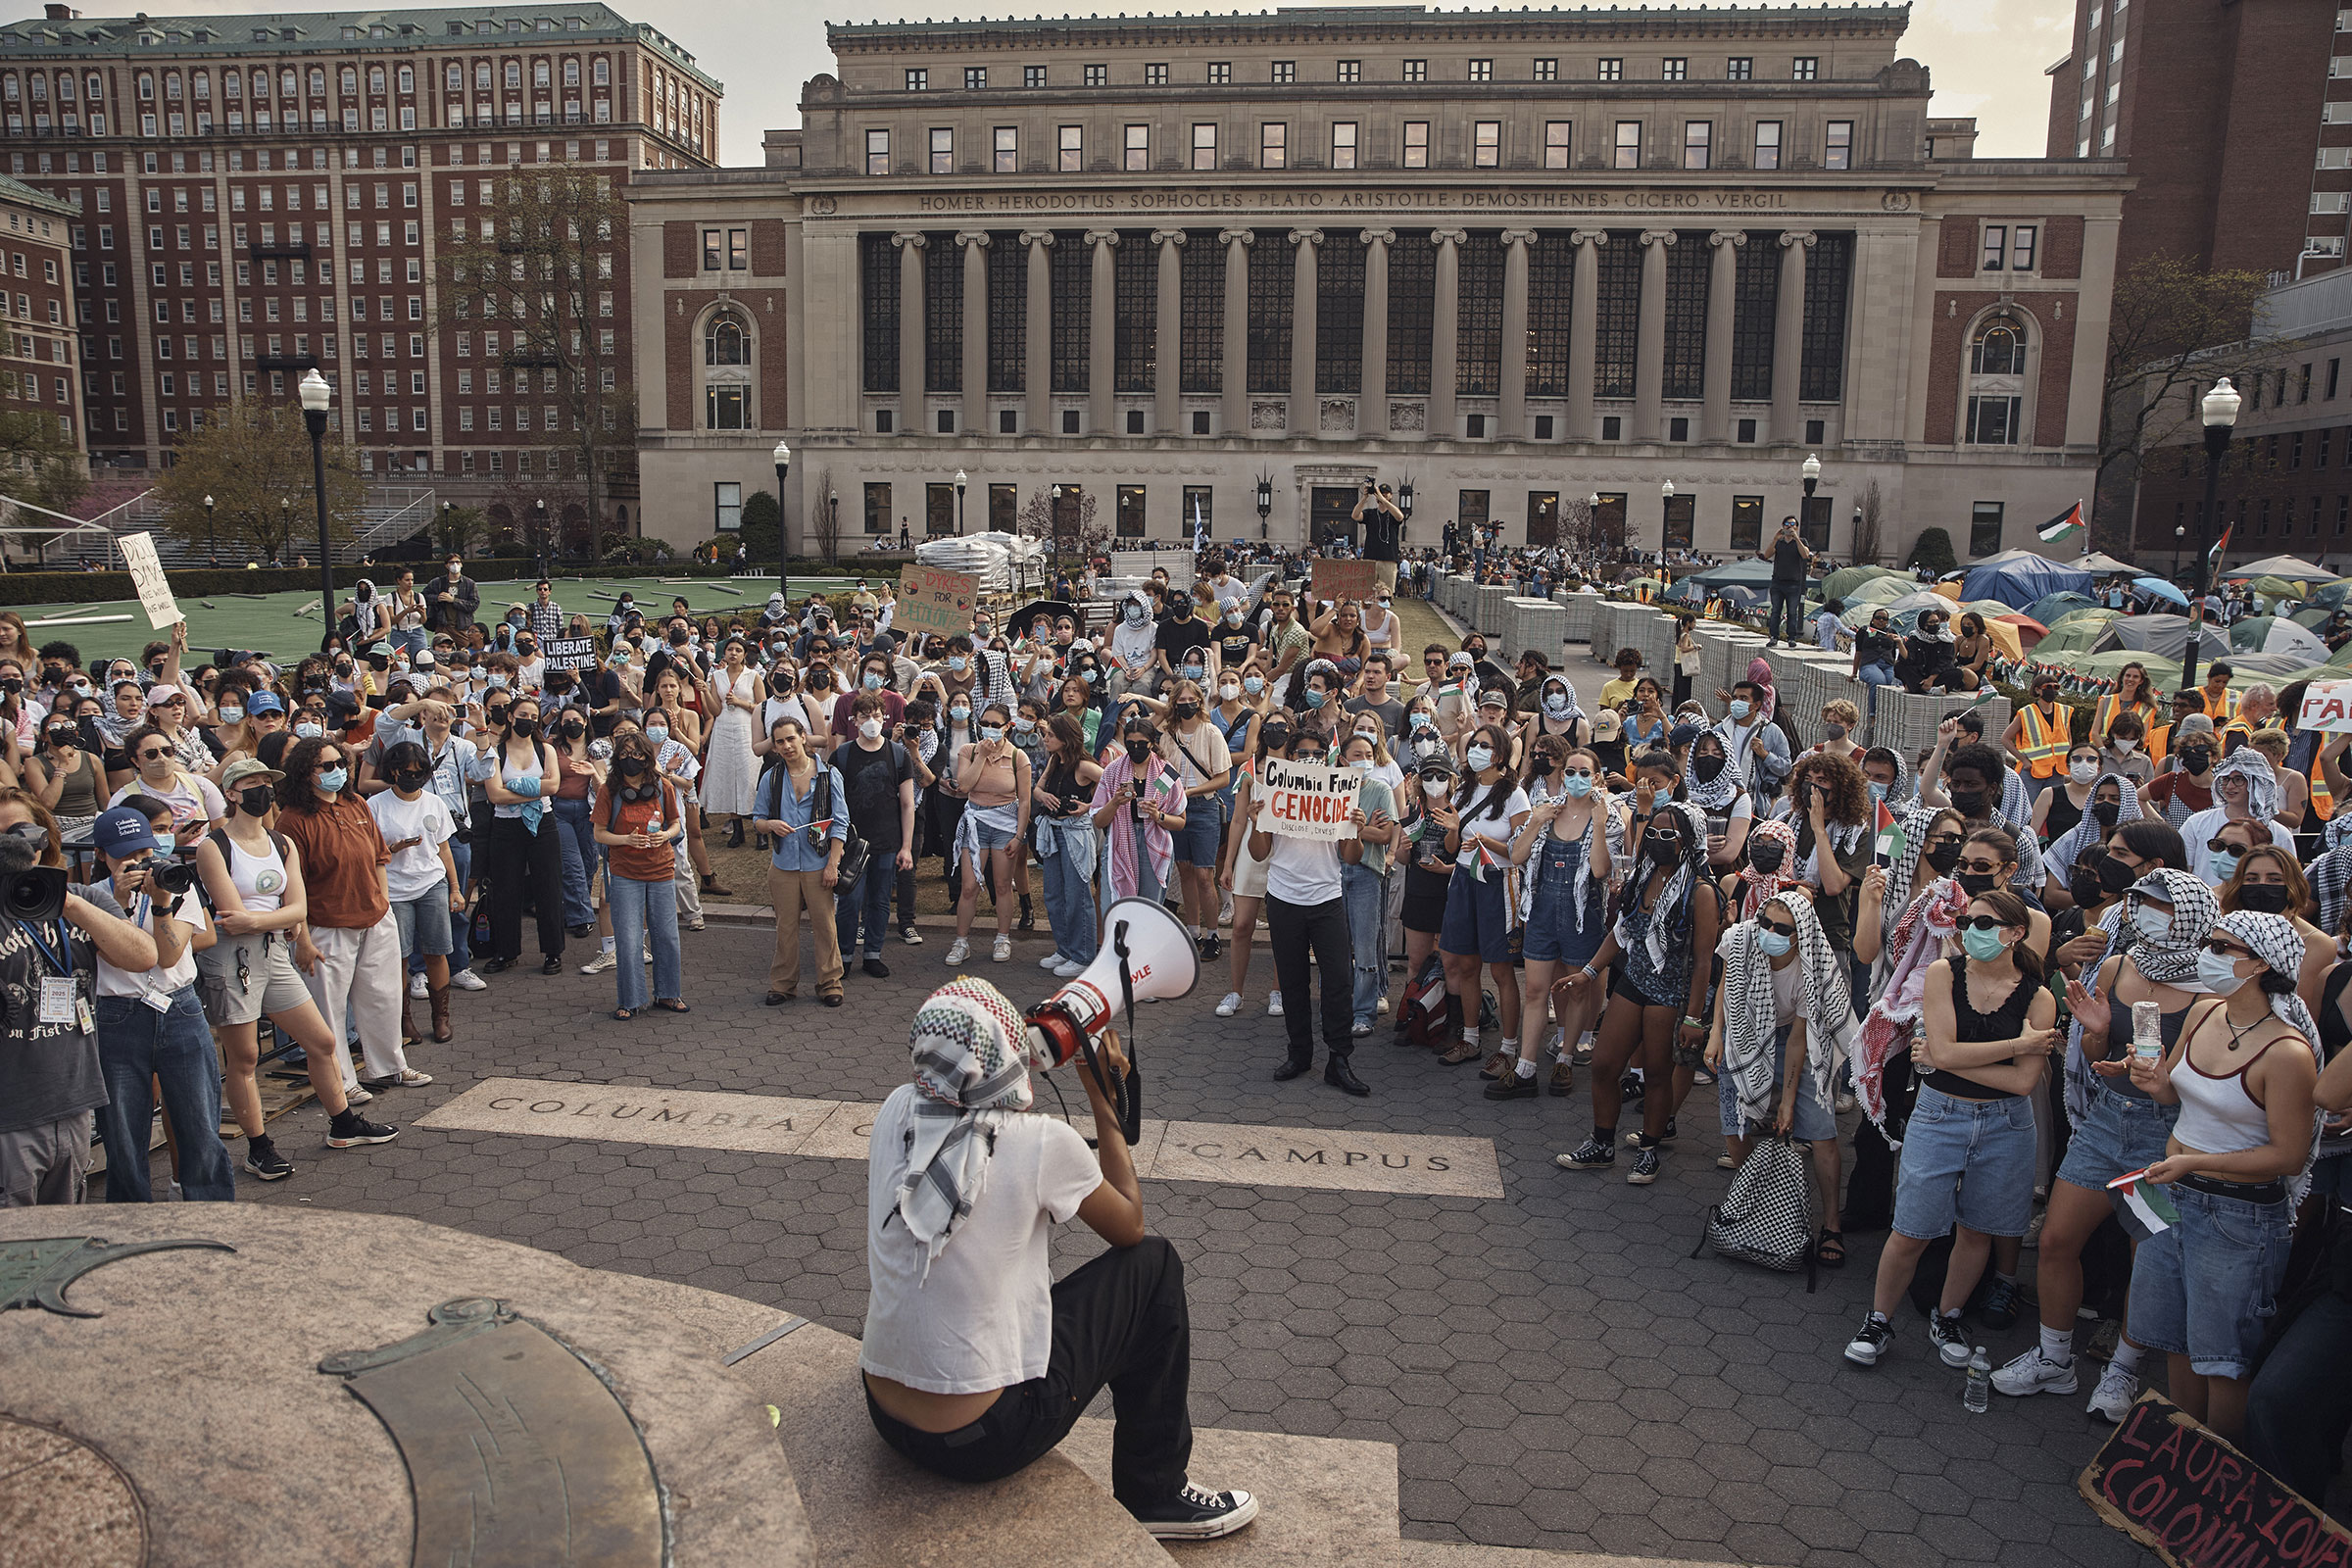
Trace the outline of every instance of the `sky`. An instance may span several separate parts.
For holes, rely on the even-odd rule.
[[[623,16],[655,26],[696,56],[699,65],[724,85],[720,157],[730,167],[758,165],[764,130],[797,126],[801,86],[833,64],[825,43],[825,23],[917,20],[962,15],[1060,15],[1082,4],[1140,15],[1206,11],[1211,7],[1145,4],[1130,0],[1049,0],[1023,7],[1008,0],[956,0],[948,6],[843,4],[837,14],[827,0],[609,0]],[[2041,73],[2068,48],[2073,11],[2069,0],[1916,0],[1900,52],[1929,66],[1935,90],[1930,112],[1936,117],[1978,117],[1980,157],[2040,157],[2045,149],[2049,80]],[[283,3],[269,7],[211,0],[186,5],[148,0],[152,16],[332,10],[335,6]],[[41,6],[20,2],[0,9],[10,19],[40,15]],[[88,16],[124,14],[138,7],[114,8],[81,0]],[[748,62],[739,52],[749,37],[763,45]],[[1276,0],[1214,10],[1271,10]]]

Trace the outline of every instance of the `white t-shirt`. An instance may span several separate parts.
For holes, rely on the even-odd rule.
[[[210,927],[210,917],[193,888],[177,900],[175,915],[187,928],[188,943],[178,962],[169,967],[158,966],[142,971],[126,971],[99,957],[94,993],[101,998],[139,998],[153,992],[168,995],[195,981],[198,960],[193,939]],[[143,930],[153,933],[163,909],[152,895],[134,896],[125,913]]]
[[[1474,838],[1486,839],[1498,848],[1496,853],[1507,855],[1507,847],[1516,834],[1511,819],[1524,816],[1532,808],[1524,789],[1513,788],[1498,815],[1489,815],[1483,808],[1490,792],[1484,785],[1477,787],[1469,798],[1473,807],[1480,808],[1474,819],[1469,807],[1461,808],[1461,846],[1457,856],[1457,865],[1466,869],[1475,863],[1476,852],[1470,841]]]
[[[413,838],[421,841],[392,857],[386,867],[389,900],[404,904],[420,898],[447,879],[439,858],[438,849],[454,835],[456,825],[445,803],[428,788],[412,801],[402,801],[395,790],[383,790],[368,799],[368,808],[388,847]]]
[[[2230,820],[2226,808],[2217,806],[2193,814],[2181,824],[2180,833],[2189,853],[2189,870],[2201,880],[2216,886],[2227,879],[2219,874],[2207,846]],[[2267,826],[2272,841],[2292,856],[2295,852],[2293,836],[2287,829],[2275,822],[2248,824],[2258,829]]]
[[[177,771],[168,787],[158,788],[136,775],[110,799],[109,807],[119,806],[134,795],[145,795],[171,806],[175,830],[200,817],[207,822],[219,822],[226,816],[225,801],[218,788],[208,779],[197,774]]]
[[[1265,863],[1267,895],[1294,906],[1315,906],[1341,899],[1343,886],[1337,843],[1288,836],[1275,832]]]
[[[1040,1378],[1047,1372],[1054,1332],[1049,1240],[1052,1226],[1067,1222],[1103,1180],[1096,1155],[1066,1123],[1042,1113],[1010,1116],[998,1134],[984,1188],[924,1277],[925,1250],[897,1216],[898,1191],[906,1173],[916,1090],[908,1083],[894,1091],[874,1118],[869,1148],[868,1229],[869,1299],[859,1362],[861,1369],[927,1393],[979,1394]]]

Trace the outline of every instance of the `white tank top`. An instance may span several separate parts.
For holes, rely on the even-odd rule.
[[[227,846],[227,867],[239,897],[248,912],[258,914],[272,913],[280,908],[288,878],[284,861],[273,842],[265,839],[264,855],[252,855],[224,833],[222,837]]]
[[[2252,1098],[2245,1076],[2272,1047],[2266,1045],[2231,1074],[2218,1077],[2204,1073],[2184,1051],[2181,1070],[2174,1071],[2171,1081],[2181,1104],[2174,1135],[2190,1149],[2210,1154],[2228,1154],[2266,1146],[2272,1141],[2266,1109]]]
[[[513,780],[523,777],[540,778],[542,774],[541,758],[535,737],[531,743],[529,766],[513,763],[507,756],[505,745],[501,743],[497,755],[498,774],[502,783],[512,791]],[[495,806],[494,815],[501,818],[515,819],[523,816],[524,807],[520,804]],[[550,793],[542,779],[542,797],[547,797]]]

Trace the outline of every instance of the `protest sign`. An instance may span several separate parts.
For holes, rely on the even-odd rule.
[[[949,636],[970,633],[979,590],[978,575],[912,564],[904,569],[893,623],[893,629],[922,633],[937,632]]]
[[[2352,1565],[2352,1536],[2306,1499],[2152,1391],[2140,1396],[2077,1483],[2102,1521],[2130,1536],[2174,1568],[2283,1568],[2287,1565]]]
[[[1275,758],[1266,758],[1253,792],[1259,804],[1254,827],[1282,836],[1334,842],[1357,837],[1350,813],[1356,805],[1363,775],[1350,768],[1295,762]]]
[[[551,669],[576,669],[595,665],[598,658],[593,637],[550,639],[543,646],[546,668]]]
[[[1364,601],[1372,597],[1377,584],[1376,564],[1368,560],[1317,559],[1310,564],[1310,589],[1317,599]]]
[[[2352,679],[2312,683],[2306,688],[2297,723],[2299,730],[2338,733],[2352,732]]]
[[[154,628],[162,628],[183,619],[157,554],[151,534],[143,532],[121,537],[119,542],[141,604]]]

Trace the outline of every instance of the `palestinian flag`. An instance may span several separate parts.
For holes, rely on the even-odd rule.
[[[1482,882],[1486,880],[1489,868],[1502,868],[1507,864],[1505,858],[1495,852],[1490,841],[1482,837],[1473,836],[1470,841],[1473,852],[1472,863],[1466,868],[1472,879]]]
[[[2079,500],[2070,509],[2038,527],[2036,536],[2046,544],[2058,544],[2085,531],[2082,506]]]
[[[2234,528],[2234,520],[2227,522],[2220,537],[2210,551],[2208,558],[2217,568],[2228,547]]]
[[[1426,814],[1416,817],[1402,829],[1402,841],[1407,844],[1416,844],[1421,841],[1431,824]]]
[[[2117,1194],[2119,1216],[2135,1241],[2142,1241],[2169,1228],[2179,1220],[2179,1214],[2162,1185],[2144,1181],[2145,1167],[2119,1177],[2107,1184],[2109,1190]]]
[[[1882,866],[1894,864],[1902,858],[1906,846],[1896,814],[1882,801],[1877,804],[1877,820],[1875,829],[1876,860]]]

